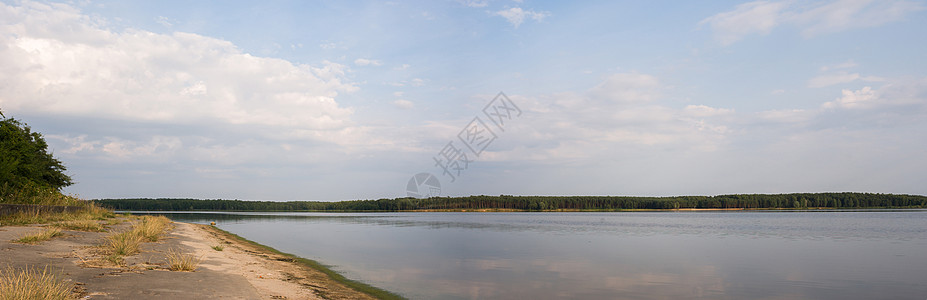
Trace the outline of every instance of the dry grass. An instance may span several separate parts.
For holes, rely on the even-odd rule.
[[[44,241],[49,240],[54,237],[62,235],[61,230],[57,228],[53,228],[49,227],[41,231],[32,233],[26,234],[22,236],[18,239],[13,241],[18,243],[35,244]]]
[[[131,255],[137,253],[139,250],[140,244],[143,242],[144,238],[133,231],[128,231],[111,235],[107,237],[103,247],[110,253],[114,255],[121,256]]]
[[[53,226],[58,227],[63,229],[80,231],[95,232],[100,232],[105,231],[103,225],[99,222],[95,220],[75,220],[73,221],[67,221],[55,223]]]
[[[167,218],[163,216],[143,216],[139,222],[133,224],[133,228],[132,231],[151,242],[157,241],[170,223],[171,221]]]
[[[83,210],[72,212],[52,213],[46,212],[30,211],[0,216],[0,223],[4,226],[38,224],[44,224],[56,222],[60,222],[84,220],[107,220],[115,217],[115,214],[111,211],[89,203]]]
[[[0,269],[0,300],[41,299],[74,299],[72,294],[73,284],[69,282],[61,280],[58,275],[48,272],[47,268],[40,271],[32,269],[19,270],[8,267],[4,269]]]
[[[136,218],[139,221],[131,221],[131,228],[127,231],[108,236],[102,247],[106,255],[103,260],[116,265],[121,265],[124,261],[123,257],[138,253],[142,243],[147,241],[152,242],[159,240],[161,236],[168,227],[171,221],[167,218],[163,216],[143,216]]]
[[[170,271],[194,271],[198,265],[201,261],[201,259],[191,254],[186,254],[177,252],[172,249],[169,249],[167,257]]]

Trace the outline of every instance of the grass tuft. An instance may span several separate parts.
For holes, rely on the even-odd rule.
[[[217,251],[222,251],[224,250],[224,246],[220,245],[215,245],[217,246],[212,246],[212,250],[213,249]]]
[[[161,235],[171,221],[167,218],[163,216],[143,216],[140,222],[134,224],[132,231],[151,242],[158,241]]]
[[[27,299],[72,299],[74,298],[71,292],[74,284],[60,279],[58,275],[50,272],[45,268],[40,271],[31,268],[25,269],[15,269],[8,267],[0,270],[0,300]]]
[[[171,221],[167,218],[163,216],[143,216],[136,219],[140,220],[132,222],[131,228],[126,231],[108,236],[102,247],[107,254],[104,260],[115,265],[121,265],[124,261],[123,256],[128,256],[139,252],[142,243],[148,241],[152,242],[157,241],[166,229]]]
[[[138,252],[140,245],[143,241],[143,237],[132,231],[121,232],[107,237],[106,241],[103,246],[107,250],[113,255],[120,256],[132,255]]]
[[[177,252],[172,249],[169,249],[167,257],[170,271],[194,271],[198,265],[200,263],[201,259],[191,254],[186,254]]]
[[[54,237],[62,235],[61,230],[57,228],[50,228],[45,229],[42,231],[32,233],[21,236],[20,238],[13,241],[18,243],[35,244],[44,241],[49,240]]]

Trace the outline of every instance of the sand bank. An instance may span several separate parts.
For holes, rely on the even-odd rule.
[[[105,236],[129,228],[126,223],[110,226],[109,232],[87,232],[64,230],[65,235],[34,245],[12,243],[13,240],[29,232],[40,231],[40,226],[14,226],[0,227],[0,267],[49,269],[75,284],[75,291],[84,299],[330,299],[375,299],[370,295],[360,292],[332,279],[329,275],[300,263],[298,259],[240,239],[210,226],[175,222],[159,242],[143,243],[140,253],[125,258],[125,266],[104,266],[96,262],[102,255],[96,246],[103,243]],[[166,257],[169,250],[192,254],[203,259],[194,272],[169,271]],[[222,246],[222,251],[215,250],[213,246]]]

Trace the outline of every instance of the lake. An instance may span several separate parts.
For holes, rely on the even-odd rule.
[[[761,211],[514,213],[165,213],[173,220],[202,223],[217,221],[218,227],[279,250],[319,261],[347,276],[413,299],[858,299],[927,299],[927,210],[882,210],[874,211]]]

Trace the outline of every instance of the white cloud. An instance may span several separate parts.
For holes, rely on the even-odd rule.
[[[766,121],[780,123],[798,123],[807,121],[813,118],[817,111],[813,111],[801,109],[784,109],[782,110],[769,110],[756,113],[757,119],[762,121]]]
[[[857,90],[853,90],[845,89],[841,91],[842,96],[821,105],[823,109],[833,109],[837,108],[846,109],[879,109],[908,114],[912,113],[923,112],[927,105],[927,78],[912,80],[894,80],[877,89],[867,86]]]
[[[102,145],[102,151],[107,154],[110,158],[123,159],[134,157],[149,157],[156,154],[161,155],[169,154],[182,148],[182,143],[179,138],[167,136],[153,136],[148,141],[141,143],[112,138],[106,143]]]
[[[615,154],[604,149],[619,149],[623,152],[654,147],[680,149],[690,149],[694,151],[714,151],[726,143],[727,137],[734,132],[725,119],[735,114],[734,110],[703,105],[692,105],[682,108],[674,108],[660,103],[662,86],[655,76],[637,73],[620,73],[611,75],[585,93],[563,93],[534,98],[515,95],[508,95],[530,118],[512,123],[519,127],[510,131],[519,132],[519,137],[504,137],[519,139],[515,144],[524,146],[524,148],[494,150],[494,159],[516,161],[527,160],[554,165],[569,165],[578,160],[608,159]]]
[[[924,144],[922,134],[927,118],[927,78],[915,80],[892,79],[879,89],[871,88],[844,91],[842,97],[816,109],[782,109],[757,112],[743,112],[706,105],[690,105],[676,109],[670,100],[657,95],[646,101],[616,103],[605,94],[591,92],[584,94],[565,93],[534,97],[508,95],[529,115],[512,123],[515,127],[499,138],[515,147],[497,147],[479,158],[494,161],[501,165],[532,166],[531,170],[508,169],[505,176],[530,177],[532,182],[559,182],[576,186],[580,191],[599,190],[605,193],[641,193],[666,194],[667,181],[684,187],[678,193],[691,194],[696,186],[709,186],[705,193],[755,192],[778,192],[871,189],[877,191],[898,192],[895,186],[905,190],[918,190],[918,185],[909,177],[923,173],[924,162],[917,159]],[[625,73],[606,78],[599,86],[607,86],[609,81],[648,83],[624,88],[646,94],[664,89],[657,78],[642,80],[647,74]],[[565,176],[555,176],[538,172],[544,166],[564,170],[578,170]],[[570,181],[577,174],[608,174],[586,177],[580,180]],[[618,192],[609,192],[610,188],[600,187],[619,182]],[[883,182],[874,183],[871,174],[884,174]],[[763,167],[747,170],[741,167],[747,164]],[[899,171],[885,173],[886,164]],[[535,193],[544,186],[526,188]],[[604,178],[593,185],[588,182],[595,178]],[[514,183],[526,181],[506,182],[508,189]]]
[[[794,19],[796,23],[803,27],[802,35],[806,37],[812,37],[817,35],[842,31],[854,28],[861,28],[878,26],[883,24],[900,20],[907,14],[924,9],[923,5],[917,2],[901,1],[857,0],[839,0],[802,12],[798,12]]]
[[[382,65],[380,61],[362,58],[359,58],[354,61],[354,65],[361,66],[378,66]]]
[[[734,113],[734,109],[719,108],[715,108],[704,105],[689,105],[684,108],[684,114],[695,117],[711,117],[715,116],[728,115]]]
[[[488,6],[489,2],[488,0],[460,0],[460,2],[469,7],[478,7],[476,8],[484,7]]]
[[[603,82],[593,88],[590,92],[597,96],[616,102],[634,102],[649,101],[655,99],[659,94],[659,90],[660,84],[656,77],[650,75],[634,73],[618,73],[610,76]]]
[[[848,61],[829,66],[822,66],[819,70],[823,72],[834,69],[846,69],[853,68],[858,66],[858,64],[851,60]]]
[[[845,62],[833,65],[823,66],[820,69],[821,72],[835,71],[833,72],[822,74],[810,79],[808,82],[808,87],[815,88],[819,88],[848,83],[860,80],[868,82],[881,82],[886,80],[884,78],[873,76],[862,76],[858,73],[851,73],[845,70],[857,67],[859,65],[851,60]]]
[[[186,96],[199,96],[206,95],[208,91],[207,87],[203,81],[199,81],[187,87],[180,91],[180,94]]]
[[[723,45],[729,45],[749,35],[757,34],[764,35],[769,33],[775,28],[785,24],[793,25],[800,29],[803,36],[808,38],[823,34],[838,32],[856,28],[873,27],[901,20],[908,14],[925,9],[922,4],[916,2],[892,0],[883,1],[869,0],[838,0],[812,5],[793,5],[793,1],[757,1],[738,5],[733,10],[720,13],[702,20],[699,24],[709,24],[713,31],[716,39]]]
[[[842,90],[842,97],[838,98],[833,101],[824,103],[821,107],[828,108],[847,108],[851,109],[858,108],[865,108],[873,106],[875,101],[879,99],[878,93],[867,86],[862,89],[854,91],[850,90]]]
[[[69,154],[74,154],[83,151],[93,151],[102,143],[99,141],[87,141],[87,135],[80,135],[75,137],[71,137],[62,135],[56,135],[52,134],[47,136],[50,140],[59,140],[63,142],[69,146],[65,149],[59,151],[62,153]]]
[[[280,59],[257,57],[242,52],[230,42],[189,33],[159,34],[133,29],[117,32],[99,26],[99,22],[66,5],[25,2],[22,7],[0,5],[0,103],[5,109],[20,112],[176,123],[249,124],[284,126],[283,130],[310,130],[322,132],[348,126],[353,109],[340,106],[334,99],[339,93],[352,91],[357,88],[344,82],[344,66],[328,62],[321,66],[297,65]]]
[[[550,12],[539,12],[531,10],[524,10],[519,7],[515,7],[507,9],[494,12],[494,15],[503,17],[517,29],[526,19],[531,19],[540,22],[545,18],[550,16]]]
[[[821,130],[852,131],[845,128],[847,122],[872,122],[873,115],[927,114],[927,79],[911,81],[892,81],[878,90],[868,87],[857,90],[844,90],[841,97],[829,102],[821,101],[819,109],[781,109],[756,112],[739,112],[731,108],[723,108],[706,105],[689,105],[679,108],[670,107],[660,92],[665,88],[655,76],[637,73],[619,73],[610,76],[584,94],[565,93],[536,97],[509,96],[531,117],[512,123],[522,127],[505,132],[518,132],[518,137],[505,136],[505,139],[519,139],[511,144],[522,146],[508,149],[494,149],[489,158],[500,161],[527,161],[548,163],[552,165],[567,165],[582,161],[609,160],[615,156],[607,148],[627,156],[633,153],[648,157],[647,151],[668,151],[674,155],[685,153],[708,153],[730,151],[755,151],[737,147],[777,142],[790,136],[812,135]],[[911,123],[917,116],[899,117],[900,123]],[[877,112],[868,109],[880,108]]]
[[[815,77],[809,80],[808,86],[812,88],[817,88],[851,82],[861,78],[858,73],[850,73],[842,72],[840,73],[822,75]]]
[[[398,108],[405,109],[410,109],[414,107],[414,103],[410,101],[402,99],[400,99],[392,102],[393,105]]]
[[[716,38],[722,45],[729,45],[750,34],[768,34],[772,29],[780,24],[782,11],[789,6],[784,2],[757,1],[738,5],[734,10],[728,12],[724,12],[702,20],[699,24],[709,24],[713,30]]]
[[[166,17],[162,16],[160,16],[156,18],[155,22],[162,25],[166,27],[172,27],[173,25],[170,21],[170,19]]]

